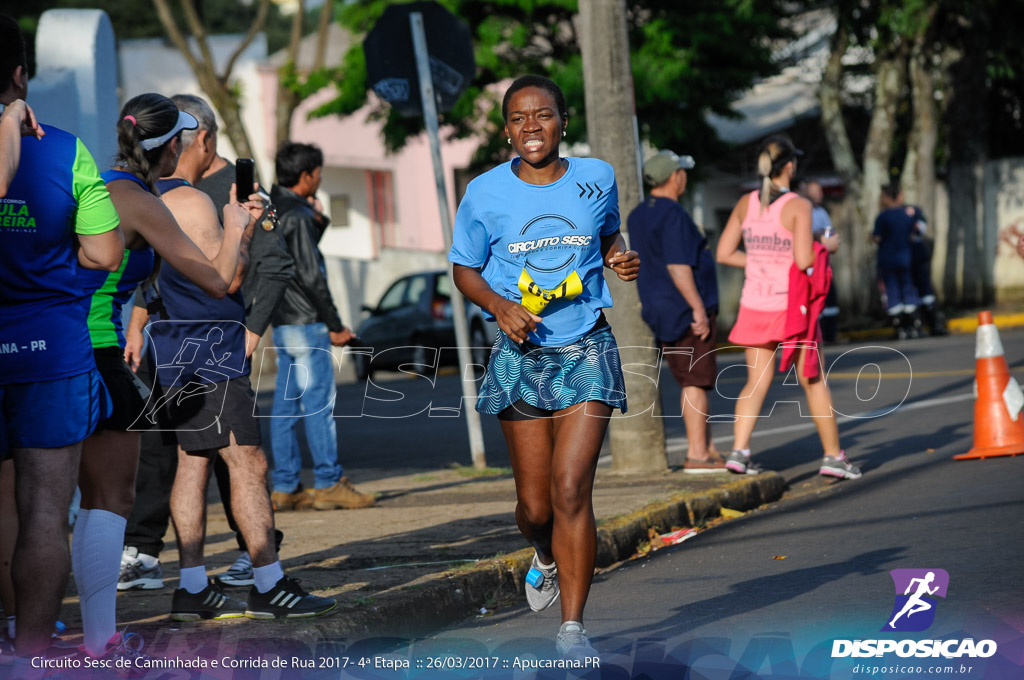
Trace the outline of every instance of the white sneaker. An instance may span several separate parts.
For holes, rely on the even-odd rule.
[[[123,550],[117,587],[119,591],[139,588],[145,590],[160,589],[164,587],[161,568],[158,559],[153,567],[146,567],[139,558],[138,548],[126,546]]]
[[[541,611],[549,607],[558,599],[559,593],[556,564],[542,565],[535,554],[533,558],[532,565],[526,576],[525,590],[527,602],[533,611]]]

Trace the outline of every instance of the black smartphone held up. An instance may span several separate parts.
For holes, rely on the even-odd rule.
[[[243,202],[253,193],[254,181],[254,160],[251,158],[238,158],[235,163],[236,177],[235,175],[236,197],[237,202]]]

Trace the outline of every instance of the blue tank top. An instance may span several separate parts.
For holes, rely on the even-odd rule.
[[[110,347],[125,347],[125,340],[122,321],[122,311],[136,289],[153,271],[155,256],[152,247],[146,246],[142,248],[126,250],[120,268],[115,272],[79,268],[78,277],[84,291],[90,298],[88,322],[89,332],[93,348]],[[109,170],[100,174],[105,184],[122,179],[133,181],[149,191],[144,182],[131,173],[119,170]]]
[[[157,377],[161,385],[170,386],[199,382],[217,383],[247,375],[251,368],[245,356],[244,300],[240,292],[229,294],[219,300],[211,297],[178,271],[164,262],[157,278],[158,293],[167,314],[152,317],[150,332],[156,357]],[[158,180],[157,187],[162,195],[189,184],[182,179]]]
[[[78,280],[79,264],[74,240],[75,234],[102,234],[117,228],[119,218],[90,153],[74,135],[45,124],[46,136],[40,141],[31,136],[21,138],[21,163],[6,196],[0,200],[0,384],[48,381],[79,375],[95,367],[87,326],[88,301]]]

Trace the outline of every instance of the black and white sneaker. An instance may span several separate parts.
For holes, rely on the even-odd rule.
[[[224,595],[218,582],[211,578],[206,588],[198,593],[193,594],[182,588],[178,588],[173,592],[171,619],[177,621],[196,621],[206,619],[240,618],[246,616],[246,604]]]
[[[297,579],[283,576],[271,590],[265,593],[260,593],[255,586],[250,590],[245,615],[251,618],[261,619],[310,617],[326,613],[337,606],[336,600],[309,594],[301,588]]]

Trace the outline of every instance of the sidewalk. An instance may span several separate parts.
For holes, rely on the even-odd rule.
[[[118,623],[152,641],[198,633],[213,635],[220,643],[227,639],[278,638],[314,640],[389,635],[420,635],[473,615],[522,602],[523,580],[533,553],[520,536],[514,520],[515,494],[511,475],[474,476],[467,470],[446,469],[433,471],[389,471],[384,475],[368,474],[360,489],[378,494],[378,505],[368,509],[277,513],[276,524],[286,535],[280,553],[287,573],[300,579],[307,590],[339,599],[339,608],[325,616],[297,621],[255,621],[244,619],[181,624],[168,620],[173,589],[177,586],[177,551],[169,531],[167,548],[161,557],[166,587],[161,590],[121,592],[118,597]],[[636,555],[650,541],[650,529],[662,534],[681,527],[703,528],[731,511],[749,511],[783,496],[785,480],[775,472],[747,478],[730,474],[692,475],[676,471],[653,475],[625,476],[600,468],[595,489],[595,510],[599,525],[598,568],[607,567]],[[237,556],[237,548],[219,503],[211,501],[208,527],[207,566],[212,576],[224,571]],[[81,632],[77,596],[66,597],[60,614],[68,626],[67,640],[76,642]],[[228,588],[226,593],[244,599],[248,588]]]

